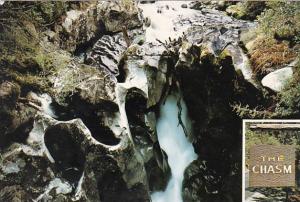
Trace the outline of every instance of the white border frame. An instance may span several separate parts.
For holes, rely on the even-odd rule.
[[[300,120],[298,119],[243,119],[242,134],[242,173],[242,201],[245,202],[246,198],[245,200],[245,171],[245,135],[246,123],[264,122],[273,123],[281,122],[292,123],[300,123]]]

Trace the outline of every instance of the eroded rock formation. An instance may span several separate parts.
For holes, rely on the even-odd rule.
[[[161,148],[157,137],[156,120],[159,116],[159,108],[172,91],[180,89],[187,106],[193,129],[192,133],[186,135],[193,145],[198,158],[189,165],[185,172],[182,192],[184,201],[220,201],[241,202],[241,120],[232,109],[232,104],[239,103],[255,106],[263,102],[262,87],[250,68],[250,63],[240,44],[240,32],[255,27],[255,23],[232,18],[219,11],[208,9],[201,3],[201,11],[189,9],[187,4],[177,7],[162,3],[157,5],[151,2],[159,15],[173,11],[171,22],[172,38],[164,35],[156,40],[152,37],[161,35],[152,19],[135,4],[100,1],[69,9],[52,28],[40,33],[43,37],[40,41],[41,53],[50,58],[53,65],[49,70],[40,65],[45,75],[33,77],[43,80],[50,88],[33,87],[29,81],[25,84],[20,82],[23,77],[12,81],[8,78],[1,80],[0,87],[1,120],[0,129],[1,166],[0,175],[0,201],[68,201],[135,202],[150,201],[152,192],[164,190],[170,178],[170,169],[167,155]],[[183,16],[175,10],[186,9],[188,14]],[[225,5],[218,4],[222,9]]]

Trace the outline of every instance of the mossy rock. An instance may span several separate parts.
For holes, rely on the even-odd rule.
[[[238,19],[251,20],[255,20],[258,15],[266,8],[266,6],[265,2],[260,2],[260,1],[258,2],[240,2],[234,5],[229,6],[226,10],[227,14],[232,16]]]
[[[223,50],[219,56],[219,60],[221,61],[227,59],[227,58],[231,58],[231,55],[229,51],[227,50]]]
[[[239,4],[229,6],[226,10],[226,13],[229,15],[234,17],[238,19],[242,19],[244,18],[246,14],[244,9],[241,3],[237,3]]]
[[[217,58],[208,48],[209,47],[203,47],[201,50],[200,57],[200,61],[204,63],[209,63],[214,65],[218,65],[219,62]]]

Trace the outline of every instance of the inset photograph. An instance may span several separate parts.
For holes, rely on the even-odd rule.
[[[300,179],[299,175],[300,171],[299,163],[300,151],[300,121],[292,120],[244,120],[243,127],[243,196],[245,202],[276,202],[274,201],[289,202],[300,201],[300,191],[298,187],[300,183]]]

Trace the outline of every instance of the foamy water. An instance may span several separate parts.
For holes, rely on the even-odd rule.
[[[157,122],[157,127],[158,139],[162,149],[165,151],[168,156],[168,162],[170,166],[171,170],[171,178],[164,192],[157,192],[153,193],[151,197],[153,202],[182,202],[182,183],[183,181],[185,168],[194,160],[198,157],[194,151],[193,146],[188,140],[181,125],[179,124],[178,115],[179,109],[177,103],[179,96],[178,94],[176,95],[169,95],[164,105],[160,106],[160,117]],[[181,115],[181,119],[186,128],[189,133],[191,132],[191,128],[189,125],[190,121],[188,117],[185,103],[181,100],[181,104],[182,110]]]
[[[151,22],[150,26],[146,30],[146,42],[155,42],[158,38],[161,42],[169,39],[167,38],[175,39],[182,35],[182,33],[189,27],[183,26],[175,26],[175,22],[180,18],[188,18],[194,16],[198,11],[187,8],[182,8],[181,5],[190,3],[188,1],[158,1],[154,3],[140,4],[139,7],[143,10],[143,14],[144,18],[150,18]]]
[[[171,170],[171,178],[165,190],[160,192],[156,192],[151,195],[152,202],[182,202],[182,185],[185,169],[191,162],[197,158],[192,145],[188,140],[181,125],[179,124],[178,115],[179,109],[176,103],[181,95],[177,94],[175,95],[169,95],[164,105],[160,106],[160,116],[157,122],[157,128],[158,138],[161,148],[165,151],[168,156],[168,160]],[[187,30],[189,26],[176,26],[176,22],[178,22],[180,18],[189,18],[197,14],[198,11],[187,8],[182,8],[182,4],[188,4],[190,1],[158,1],[154,3],[140,4],[138,5],[143,11],[144,18],[150,19],[150,26],[146,28],[146,42],[151,43],[157,43],[157,39],[163,41],[170,39],[176,39],[182,35]],[[187,115],[187,110],[185,104],[181,98],[181,104],[182,110],[181,115],[181,119],[185,127],[189,133],[191,132],[190,121]]]

